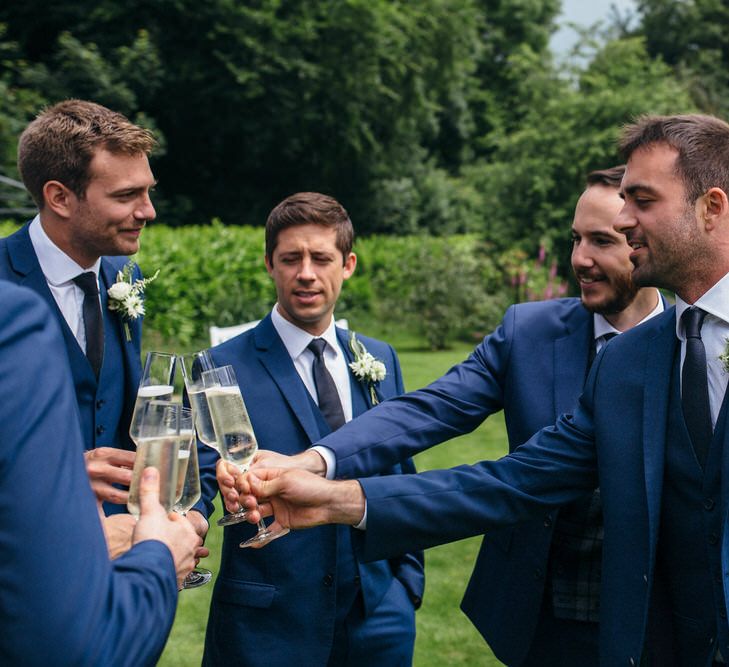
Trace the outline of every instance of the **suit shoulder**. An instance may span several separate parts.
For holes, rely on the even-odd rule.
[[[555,327],[562,328],[567,325],[571,327],[578,326],[589,320],[591,315],[584,307],[579,298],[562,298],[545,301],[527,302],[514,305],[507,310],[504,320],[511,319],[519,329],[540,331]]]

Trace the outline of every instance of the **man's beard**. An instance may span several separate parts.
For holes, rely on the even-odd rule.
[[[633,280],[631,274],[619,276],[609,280],[609,284],[613,289],[613,296],[598,303],[586,304],[583,299],[583,304],[586,309],[591,312],[600,314],[604,316],[618,314],[627,308],[634,300],[640,288]]]

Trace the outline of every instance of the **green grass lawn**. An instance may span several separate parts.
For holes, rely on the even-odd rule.
[[[477,632],[459,609],[459,604],[469,578],[481,538],[473,538],[426,551],[426,588],[423,605],[417,614],[417,634],[414,663],[415,667],[474,667],[500,665]],[[200,664],[212,584],[201,588],[182,592],[172,633],[159,664],[166,667],[192,667]],[[497,458],[506,452],[507,447],[502,417],[497,414],[472,433],[441,445],[419,455],[415,460],[419,470],[445,468],[464,463],[472,463],[485,458]],[[466,357],[472,348],[462,345],[448,351],[426,352],[401,348],[400,356],[407,390],[423,386]],[[217,573],[223,529],[212,526],[206,542],[212,555],[202,564]]]

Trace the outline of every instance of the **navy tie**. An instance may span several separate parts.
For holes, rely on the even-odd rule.
[[[705,311],[695,307],[690,307],[681,315],[686,337],[686,343],[681,386],[683,415],[698,460],[702,467],[705,463],[713,433],[708,392],[706,354],[701,335],[701,326],[706,315]]]
[[[318,398],[319,408],[333,432],[345,423],[345,418],[336,385],[325,364],[323,354],[328,342],[321,338],[314,338],[307,347],[315,355],[312,367]]]
[[[93,272],[86,272],[74,278],[73,282],[84,292],[83,311],[83,316],[86,344],[86,355],[96,377],[98,379],[103,359],[104,339],[103,322],[101,314],[97,277]]]

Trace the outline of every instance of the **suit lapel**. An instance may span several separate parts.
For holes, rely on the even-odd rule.
[[[59,322],[74,373],[89,373],[93,375],[90,365],[59,308],[51,292],[38,260],[29,235],[29,224],[25,226],[7,239],[7,248],[9,259],[13,269],[21,277],[17,283],[33,290],[44,299]]]
[[[311,400],[307,390],[298,373],[283,343],[275,330],[269,314],[256,328],[254,332],[255,345],[258,351],[259,360],[278,387],[281,393],[288,404],[294,416],[300,423],[312,443],[320,439],[321,432],[311,407]]]
[[[352,417],[354,418],[360,415],[372,407],[371,398],[367,389],[363,383],[357,380],[349,367],[349,363],[354,362],[354,357],[349,345],[349,331],[336,327],[337,338],[346,360],[350,384],[352,404]]]
[[[572,410],[584,384],[586,376],[590,347],[593,343],[592,339],[593,335],[592,315],[580,305],[568,325],[568,332],[562,337],[555,340],[554,345],[554,375],[555,379],[554,388],[555,414],[562,414]]]
[[[642,430],[643,436],[643,452],[651,550],[655,550],[660,522],[660,510],[665,458],[667,415],[670,388],[677,343],[675,332],[675,311],[671,308],[671,316],[663,316],[663,320],[654,337],[644,339],[646,365],[645,369]]]

